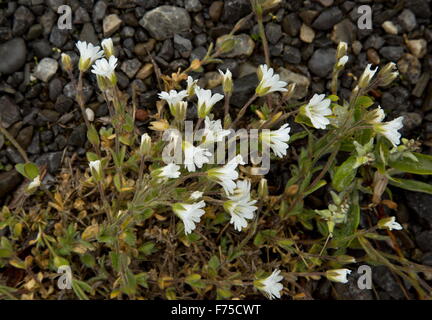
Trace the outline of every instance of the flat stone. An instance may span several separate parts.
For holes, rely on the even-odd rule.
[[[296,13],[291,13],[286,16],[285,17],[282,22],[282,27],[284,32],[293,37],[295,37],[299,34],[300,30],[302,24]]]
[[[408,9],[404,9],[400,15],[398,17],[398,21],[404,30],[410,32],[415,29],[415,28],[417,25],[416,17],[412,11]]]
[[[302,24],[302,25],[300,29],[300,39],[304,42],[308,43],[312,43],[315,37],[315,31],[311,28],[305,24]]]
[[[186,0],[185,3],[185,9],[190,12],[197,12],[201,11],[203,7],[199,0]]]
[[[58,67],[58,62],[54,59],[50,58],[46,57],[48,58],[43,58],[37,65],[34,72],[34,76],[39,79],[45,82],[47,82],[54,76],[57,71]]]
[[[241,34],[237,35],[234,35],[233,38],[235,42],[234,48],[231,51],[221,54],[221,58],[230,58],[246,56],[250,56],[253,52],[255,47],[255,43],[249,35],[245,34]],[[219,48],[225,40],[229,39],[229,35],[223,35],[217,39],[216,44],[216,48]]]
[[[333,68],[336,58],[335,59],[336,50],[332,48],[322,48],[315,51],[309,61],[308,66],[311,71],[316,75],[320,77],[326,77],[330,72]]]
[[[223,12],[222,21],[231,23],[235,23],[243,17],[250,13],[252,9],[251,5],[249,0],[225,0],[224,3],[224,7]]]
[[[142,79],[143,80],[149,77],[153,72],[153,64],[149,63],[147,63],[140,69],[136,75],[137,80],[138,79]]]
[[[185,9],[173,6],[164,5],[147,12],[139,22],[150,34],[154,38],[158,40],[164,40],[173,37],[177,33],[181,33],[185,32],[189,30],[191,25],[191,20],[189,14]]]
[[[60,167],[62,156],[62,152],[61,151],[57,152],[46,153],[37,158],[35,162],[38,165],[47,165],[47,168],[50,174],[55,174]]]
[[[8,128],[15,123],[20,120],[21,120],[21,116],[18,107],[13,100],[6,96],[4,96],[0,98],[0,114],[1,122],[3,127]]]
[[[379,52],[382,56],[391,61],[395,61],[399,60],[402,56],[404,52],[403,48],[402,47],[394,46],[385,46],[387,47],[382,47]]]
[[[134,58],[134,59],[127,60],[123,62],[121,66],[121,70],[131,79],[133,78],[140,68],[142,64],[141,63],[138,59]]]
[[[11,74],[19,70],[24,64],[26,60],[27,49],[24,40],[21,38],[15,38],[4,43],[0,44],[0,73],[7,74]]]
[[[20,174],[15,170],[11,170],[9,171],[0,173],[0,198],[3,198],[12,193],[21,182],[23,179],[22,175]]]
[[[357,28],[349,19],[345,19],[338,23],[333,27],[331,38],[331,39],[334,43],[338,44],[340,42],[344,42],[348,44],[351,44],[356,40]]]
[[[315,29],[324,31],[329,29],[333,27],[336,23],[340,22],[343,18],[343,14],[341,10],[340,9],[336,7],[332,7],[332,8],[324,10],[313,23],[312,26]]]
[[[281,80],[287,82],[288,84],[293,83],[297,84],[296,85],[293,96],[291,97],[294,99],[303,99],[307,95],[310,83],[310,82],[309,78],[301,74],[296,73],[284,68],[279,68],[278,73],[279,75]]]
[[[107,37],[108,37],[115,33],[120,27],[122,23],[122,21],[118,16],[117,14],[112,14],[107,16],[106,16],[103,21],[103,28],[104,36]]]

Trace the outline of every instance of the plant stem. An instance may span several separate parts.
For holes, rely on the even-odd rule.
[[[20,154],[24,161],[27,163],[29,162],[29,159],[25,151],[14,137],[8,132],[6,128],[5,129],[1,123],[1,118],[0,120],[0,131],[12,144],[17,150]]]
[[[255,93],[246,103],[241,109],[238,114],[238,115],[234,121],[232,122],[231,127],[231,128],[235,126],[239,120],[243,117],[247,109],[254,101],[258,96]]]

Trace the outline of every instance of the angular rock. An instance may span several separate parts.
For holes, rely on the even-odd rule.
[[[158,40],[164,40],[173,37],[177,33],[181,33],[185,32],[189,30],[191,25],[191,21],[190,17],[188,13],[185,9],[173,6],[164,5],[147,12],[139,22],[150,34],[154,38]]]
[[[185,9],[190,12],[197,12],[201,11],[203,7],[199,0],[186,0],[185,3]]]
[[[418,58],[411,54],[407,53],[407,54],[403,55],[401,59],[397,62],[398,69],[400,73],[406,77],[410,82],[414,84],[417,83],[420,77],[421,73],[421,64]]]
[[[35,162],[38,165],[46,165],[48,170],[50,174],[55,174],[60,167],[62,156],[62,152],[61,151],[57,152],[46,153],[37,158]]]
[[[301,53],[299,49],[291,46],[285,46],[283,53],[283,61],[291,64],[299,64],[301,61]]]
[[[24,34],[27,30],[33,23],[35,18],[33,14],[28,8],[24,6],[21,6],[15,11],[14,16],[14,20],[12,30],[15,36],[16,35],[20,35]]]
[[[107,16],[106,16],[103,21],[103,29],[104,35],[105,37],[109,37],[117,31],[120,27],[122,23],[122,21],[118,16],[117,14],[112,14]]]
[[[16,187],[20,184],[23,179],[22,175],[20,174],[15,170],[11,170],[9,171],[0,173],[0,198],[3,198],[14,191]]]
[[[8,128],[13,124],[22,119],[21,118],[21,117],[18,106],[8,97],[4,96],[0,98],[0,117],[3,127]]]
[[[406,44],[411,53],[417,57],[418,58],[422,58],[426,55],[427,51],[427,41],[423,39],[419,39],[415,40],[408,40],[407,39]]]
[[[282,29],[280,25],[275,23],[267,23],[267,24],[265,27],[266,36],[268,40],[271,44],[277,44],[280,39],[282,36]]]
[[[141,63],[138,59],[134,58],[134,59],[124,61],[121,66],[121,70],[131,79],[133,78],[140,68],[142,64]]]
[[[330,72],[333,68],[335,62],[335,58],[336,50],[332,48],[322,48],[315,51],[309,61],[308,66],[311,71],[316,75],[320,77],[326,77]]]
[[[58,67],[58,62],[54,59],[50,58],[46,57],[48,58],[43,58],[38,64],[35,69],[34,76],[39,79],[45,82],[47,82],[54,76],[57,71]]]
[[[177,34],[175,34],[174,37],[173,42],[174,40],[174,47],[180,54],[183,58],[188,58],[190,55],[193,48],[190,40],[183,37]]]
[[[224,3],[224,7],[223,12],[222,21],[227,22],[234,23],[236,22],[251,12],[252,8],[249,0],[225,0]]]
[[[26,60],[26,56],[27,52],[26,45],[22,38],[15,38],[4,43],[0,44],[0,73],[7,74],[11,74],[19,70],[24,64]]]
[[[405,31],[410,32],[416,27],[417,23],[416,18],[414,14],[411,10],[407,9],[404,9],[400,15],[398,17],[398,21],[402,27]]]
[[[295,37],[299,34],[301,25],[302,25],[301,21],[298,17],[296,13],[290,13],[283,19],[282,26],[284,32],[293,37]]]

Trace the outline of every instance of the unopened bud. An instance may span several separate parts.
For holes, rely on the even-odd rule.
[[[347,52],[347,49],[348,47],[346,42],[340,41],[342,42],[339,42],[336,53],[336,59],[338,60],[345,56]]]
[[[234,47],[236,42],[232,36],[229,36],[224,39],[220,47],[221,52],[223,53],[227,53],[231,51]]]
[[[108,60],[110,56],[114,55],[114,49],[113,42],[111,38],[107,38],[109,39],[104,39],[101,44],[105,54],[105,55]]]
[[[68,54],[62,53],[61,55],[61,59],[63,67],[65,71],[70,72],[74,69],[73,68],[70,56]]]
[[[263,178],[260,181],[258,189],[258,194],[260,198],[264,200],[267,199],[268,195],[269,195],[268,190],[268,186],[267,179]]]
[[[379,85],[383,87],[387,86],[393,82],[398,76],[399,74],[396,67],[396,63],[390,62],[378,73],[378,78],[379,76],[380,81]]]
[[[140,151],[141,156],[145,156],[150,154],[151,150],[151,145],[152,145],[151,141],[151,137],[146,133],[145,133],[141,136]]]

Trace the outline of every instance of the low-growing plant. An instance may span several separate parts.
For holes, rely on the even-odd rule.
[[[405,174],[432,175],[432,157],[417,152],[420,146],[417,141],[401,138],[402,117],[385,122],[385,113],[368,94],[372,90],[390,85],[397,76],[394,63],[389,63],[379,71],[368,66],[358,80],[348,101],[338,96],[338,78],[348,60],[347,45],[341,42],[337,50],[330,95],[316,93],[307,103],[291,104],[296,85],[281,81],[268,62],[257,69],[259,81],[255,93],[239,111],[232,110],[230,100],[235,88],[230,71],[221,72],[223,95],[200,88],[189,72],[199,72],[206,63],[217,63],[219,55],[232,49],[236,42],[229,35],[226,41],[215,49],[211,46],[204,60],[194,60],[188,69],[161,78],[164,88],[147,132],[139,132],[135,124],[137,106],[135,96],[130,97],[117,87],[115,50],[111,39],[104,39],[101,49],[85,42],[76,43],[81,55],[77,71],[69,56],[62,54],[63,68],[76,83],[78,104],[87,127],[87,137],[93,149],[87,153],[88,163],[83,166],[71,158],[54,185],[48,186],[41,168],[27,161],[15,167],[29,182],[24,191],[8,206],[4,206],[0,214],[0,230],[7,230],[0,242],[0,266],[7,281],[0,284],[0,295],[5,298],[44,299],[57,298],[204,299],[253,298],[259,291],[269,298],[289,296],[295,299],[311,298],[303,282],[324,279],[345,283],[355,263],[387,266],[394,274],[411,283],[419,298],[429,298],[431,290],[421,274],[430,274],[431,268],[406,260],[392,230],[402,230],[391,213],[398,207],[389,186],[432,194],[431,186],[418,180],[406,178]],[[92,111],[86,108],[83,96],[83,78],[95,73],[100,92],[109,108],[110,124],[99,126],[93,122]],[[266,166],[259,166],[271,152],[272,163],[287,161],[290,178],[281,194],[275,193],[271,179],[265,179]],[[57,285],[58,268],[70,266],[72,290],[60,290]],[[196,104],[196,119],[193,125],[186,120],[187,110]],[[262,6],[256,2],[254,9],[262,23]],[[292,135],[290,124],[293,120],[302,128]],[[313,200],[315,194],[321,197],[320,206]],[[260,39],[265,43],[265,34],[260,31]],[[223,114],[223,118],[215,120],[215,114]],[[254,117],[250,112],[252,104],[255,110]]]

